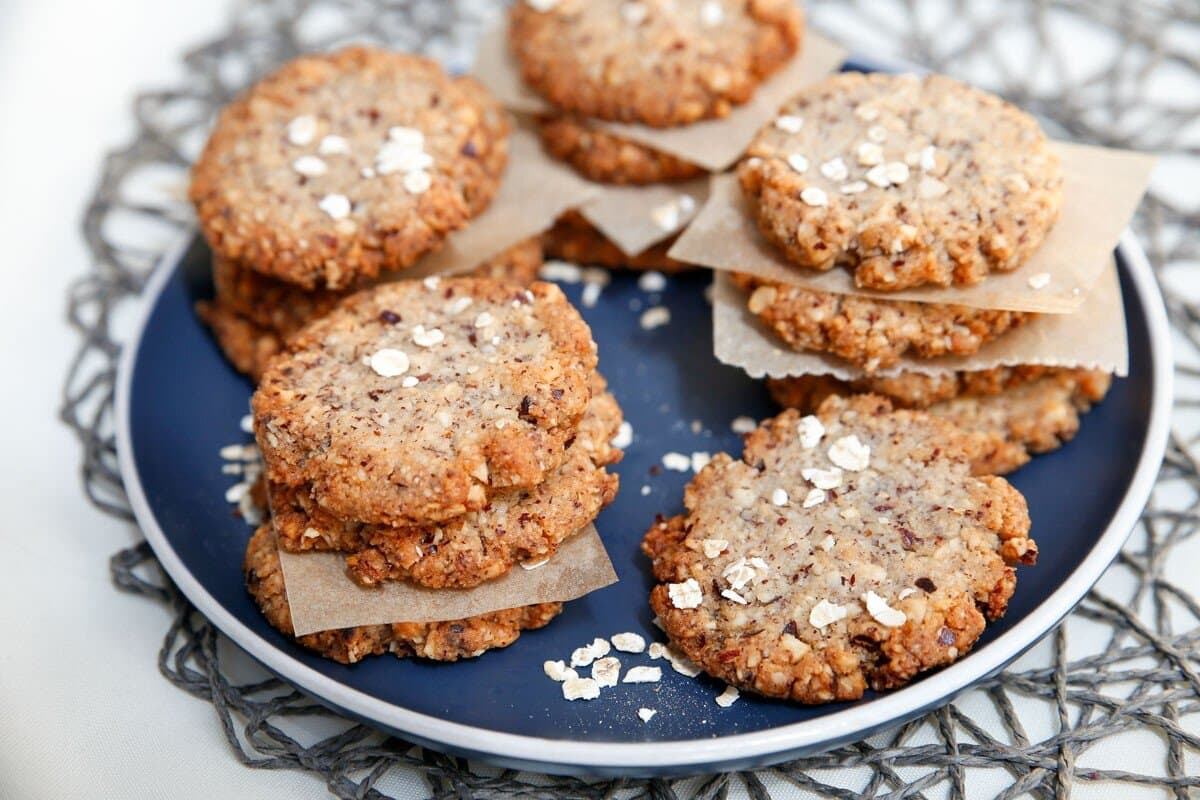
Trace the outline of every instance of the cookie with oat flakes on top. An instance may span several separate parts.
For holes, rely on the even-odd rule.
[[[917,408],[948,420],[978,440],[971,461],[977,474],[1006,474],[1028,462],[1032,455],[1052,451],[1071,440],[1079,429],[1082,415],[1106,396],[1113,376],[1100,370],[1024,365],[933,375],[906,371],[891,377],[864,378],[847,382],[825,375],[810,375],[768,380],[768,388],[778,404],[805,412],[814,411],[827,397],[869,392],[887,397],[898,407]]]
[[[899,688],[925,671],[953,662],[973,646],[990,620],[1002,616],[1017,584],[1013,564],[1033,564],[1037,554],[1024,498],[1001,477],[972,475],[965,436],[948,422],[918,411],[894,410],[886,398],[864,395],[827,400],[813,417],[789,409],[748,435],[741,461],[721,453],[695,477],[685,492],[686,513],[653,525],[642,544],[659,582],[649,598],[672,643],[705,671],[739,688],[805,703],[855,700],[869,689]]]
[[[362,585],[375,586],[383,582],[406,579],[431,588],[470,588],[505,574],[518,563],[542,561],[555,555],[561,543],[593,521],[599,512],[616,497],[618,475],[607,472],[606,466],[620,459],[621,451],[610,445],[621,421],[621,410],[598,373],[593,373],[592,400],[573,441],[568,445],[565,463],[537,487],[496,493],[484,509],[430,526],[381,526],[340,519],[322,510],[303,491],[275,486],[270,491],[273,522],[282,548],[294,552],[335,550],[349,553],[346,560],[350,576]]]
[[[543,627],[562,611],[562,603],[546,603],[498,611],[461,620],[422,623],[400,622],[332,630],[296,637],[299,644],[339,663],[352,664],[369,656],[389,653],[399,658],[414,657],[440,661],[453,661],[481,656],[485,651],[510,646],[524,631]],[[268,523],[259,527],[248,543],[243,565],[247,589],[270,624],[289,638],[294,633],[275,535]]]
[[[353,296],[288,340],[288,351],[271,361],[252,400],[254,427],[269,482],[303,489],[326,511],[341,518],[386,525],[439,522],[482,509],[498,491],[539,485],[564,462],[567,442],[574,436],[591,397],[590,381],[598,359],[591,331],[557,286],[537,281],[527,289],[478,277],[386,283]]]
[[[1058,217],[1063,200],[1063,179],[1060,162],[1034,118],[997,97],[942,76],[842,73],[810,86],[782,108],[778,118],[762,130],[738,168],[739,179],[763,234],[797,265],[823,271],[842,265],[852,270],[857,286],[891,292],[927,284],[943,286],[977,284],[993,272],[1008,272],[1021,266],[1039,248]]]
[[[215,253],[263,274],[307,288],[342,289],[387,270],[403,269],[441,246],[446,236],[486,208],[495,194],[508,157],[509,121],[501,106],[470,78],[450,78],[435,62],[416,56],[355,46],[329,55],[306,55],[292,61],[260,81],[224,109],[194,169],[189,193],[205,236]]]
[[[732,108],[749,100],[761,82],[788,62],[798,50],[803,29],[803,14],[794,0],[640,0],[521,0],[510,7],[508,38],[524,81],[561,111],[604,120],[642,123],[656,127],[671,127],[728,115]]]

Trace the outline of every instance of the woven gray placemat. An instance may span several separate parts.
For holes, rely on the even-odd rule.
[[[1191,586],[1167,578],[1171,554],[1200,527],[1200,391],[1200,272],[1199,210],[1161,192],[1150,193],[1135,224],[1164,287],[1179,359],[1175,430],[1150,506],[1116,565],[1065,624],[1048,635],[1045,666],[1019,664],[925,718],[826,754],[759,771],[680,780],[596,781],[528,775],[476,766],[414,747],[338,717],[276,679],[239,683],[223,668],[220,635],[164,576],[145,542],[111,557],[114,585],[170,607],[175,614],[159,655],[160,672],[179,688],[212,704],[234,755],[250,767],[317,772],[339,798],[412,797],[397,778],[418,775],[432,798],[764,797],[786,787],[807,797],[965,797],[968,779],[972,796],[1065,798],[1081,786],[1108,781],[1182,800],[1200,790],[1200,607]],[[237,6],[228,32],[185,55],[186,80],[177,87],[138,94],[134,104],[138,135],[106,160],[83,226],[95,262],[69,293],[69,320],[83,339],[65,382],[62,418],[83,445],[83,488],[103,512],[132,520],[117,468],[113,429],[113,387],[120,346],[120,312],[135,300],[158,257],[193,224],[183,193],[187,167],[203,142],[214,111],[256,76],[299,52],[361,41],[426,52],[459,69],[469,63],[472,44],[496,6],[487,2],[371,2],[367,0],[252,0]],[[859,52],[899,56],[990,88],[1039,114],[1054,133],[1087,142],[1171,153],[1171,165],[1196,167],[1200,148],[1200,6],[1193,2],[909,2],[825,0],[808,4],[813,24]],[[1127,768],[1082,766],[1092,752],[1133,729],[1154,734],[1162,754]],[[295,721],[319,717],[329,734],[315,743],[299,741]],[[1101,645],[1081,646],[1074,625],[1102,626]]]

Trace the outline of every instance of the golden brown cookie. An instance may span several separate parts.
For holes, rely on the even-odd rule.
[[[554,555],[563,541],[593,521],[600,510],[612,501],[618,488],[618,477],[604,468],[622,456],[610,443],[621,422],[621,410],[598,374],[594,374],[592,400],[573,441],[567,447],[566,461],[547,480],[533,488],[496,493],[484,509],[432,526],[388,527],[343,520],[326,513],[301,491],[273,486],[271,493],[274,524],[283,548],[290,551],[337,550],[351,553],[347,559],[350,575],[361,584],[374,587],[384,581],[408,579],[431,588],[469,588],[507,573],[517,563],[542,561]]]
[[[386,625],[374,625],[319,632],[295,638],[299,644],[339,663],[352,664],[368,656],[389,653],[401,658],[415,657],[441,661],[451,661],[478,656],[491,649],[506,647],[514,642],[522,631],[543,627],[562,611],[562,603],[547,603],[500,611],[461,620],[425,623],[398,622]],[[249,541],[243,565],[247,588],[271,625],[287,636],[294,635],[275,537],[270,524],[258,528]]]
[[[741,273],[732,273],[732,282],[748,294],[747,309],[795,350],[825,352],[847,360],[869,373],[895,366],[903,355],[932,358],[948,355],[972,355],[985,344],[1034,317],[1032,313],[879,299],[814,291]]]
[[[883,398],[862,394],[850,399],[830,398],[813,417],[789,409],[748,435],[741,461],[720,453],[694,478],[685,493],[686,514],[654,524],[642,543],[660,583],[652,590],[651,603],[673,644],[706,672],[736,687],[805,703],[855,700],[868,689],[899,688],[922,672],[951,663],[967,652],[983,632],[986,620],[1002,616],[1016,585],[1014,563],[1032,564],[1037,557],[1024,498],[1001,477],[972,477],[963,434],[949,423],[918,411],[896,410]]]
[[[539,118],[538,129],[545,150],[553,157],[569,164],[584,177],[596,182],[629,185],[642,185],[683,180],[705,174],[706,170],[697,165],[672,155],[615,135],[591,125],[581,118],[568,115]]]
[[[829,376],[806,376],[768,380],[768,387],[778,404],[805,412],[815,410],[826,397],[868,393],[886,396],[898,407],[925,409],[930,414],[947,419],[978,440],[972,460],[976,474],[1006,474],[1027,463],[1032,455],[1052,451],[1072,439],[1079,429],[1081,416],[1104,398],[1111,384],[1111,374],[1097,370],[1046,367],[1029,365],[932,376],[909,372],[886,378],[866,378],[848,383]]]
[[[301,56],[260,81],[225,109],[193,171],[190,193],[203,233],[215,253],[258,272],[308,288],[343,289],[383,271],[406,268],[441,245],[445,237],[488,206],[507,162],[509,122],[501,107],[472,79],[448,77],[434,61],[406,54],[356,47],[325,55]]]
[[[984,280],[991,271],[1008,272],[1022,265],[1038,248],[1057,219],[1064,196],[1060,162],[1034,118],[997,97],[942,76],[842,73],[810,86],[785,105],[749,148],[737,172],[763,233],[795,264],[822,271],[842,264],[852,269],[857,285],[890,292],[920,285],[972,285]]]
[[[672,259],[667,253],[675,240],[674,236],[634,256],[628,256],[614,243],[597,230],[578,211],[572,210],[560,216],[555,225],[542,235],[542,245],[546,257],[581,264],[605,267],[610,269],[653,270],[671,273],[694,269],[692,265]]]
[[[308,490],[316,502],[334,516],[378,524],[397,525],[443,521],[486,507],[490,497],[503,490],[536,486],[560,466],[590,399],[589,380],[598,360],[589,328],[556,285],[536,282],[526,289],[486,279],[449,278],[387,283],[356,294],[288,340],[288,351],[272,359],[252,400],[255,429],[269,482]]]

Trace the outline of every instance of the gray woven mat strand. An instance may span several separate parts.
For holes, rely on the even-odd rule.
[[[1007,670],[943,709],[869,740],[763,771],[670,781],[598,781],[525,775],[473,765],[408,745],[336,716],[278,680],[238,683],[223,670],[221,636],[166,579],[145,542],[111,557],[114,585],[172,608],[175,614],[158,659],[163,677],[213,706],[234,755],[249,767],[311,770],[340,798],[390,798],[400,775],[419,775],[435,798],[678,798],[766,797],[786,787],[808,796],[839,798],[963,798],[968,779],[998,799],[1068,797],[1081,782],[1115,782],[1183,800],[1200,790],[1200,606],[1190,587],[1168,580],[1166,567],[1174,548],[1200,528],[1200,454],[1194,422],[1200,399],[1200,303],[1196,302],[1199,210],[1155,192],[1142,205],[1136,226],[1162,282],[1179,352],[1176,428],[1151,504],[1111,573],[1124,573],[1130,590],[1118,597],[1096,590],[1050,638],[1048,667]],[[65,382],[62,420],[76,432],[83,449],[82,481],[89,498],[105,513],[132,520],[119,476],[113,434],[113,386],[120,347],[117,312],[133,303],[165,247],[189,230],[193,219],[184,198],[186,170],[202,144],[215,110],[258,75],[299,52],[353,42],[373,42],[434,55],[456,69],[470,64],[472,44],[496,9],[490,2],[369,2],[365,0],[255,0],[238,5],[229,31],[184,56],[188,79],[178,87],[138,94],[134,106],[138,132],[132,143],[108,156],[83,226],[95,263],[69,292],[69,320],[83,339]],[[1164,152],[1194,167],[1200,151],[1200,47],[1195,36],[1200,6],[1193,2],[867,2],[809,2],[813,24],[859,51],[899,56],[990,88],[1039,114],[1053,133],[1088,142]],[[1134,769],[1079,767],[1092,749],[1133,728],[1151,732],[1162,742],[1162,763],[1141,763]],[[1105,646],[1081,652],[1067,630],[1082,620],[1107,629]],[[294,722],[320,716],[332,733],[314,744],[297,741]],[[1062,36],[1071,24],[1087,35]]]

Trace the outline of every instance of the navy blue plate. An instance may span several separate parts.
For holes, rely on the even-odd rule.
[[[547,629],[525,634],[510,648],[451,666],[378,657],[348,668],[310,654],[270,627],[245,591],[240,563],[251,530],[223,499],[232,478],[221,473],[220,447],[250,439],[239,428],[252,387],[232,370],[193,311],[194,301],[211,293],[208,251],[198,240],[161,266],[147,290],[144,322],[124,358],[118,392],[119,442],[123,473],[140,523],[167,571],[197,607],[266,667],[335,708],[427,746],[503,764],[556,773],[655,774],[751,767],[832,747],[917,715],[994,672],[1030,646],[1076,604],[1117,553],[1143,506],[1164,450],[1170,397],[1170,368],[1165,317],[1152,275],[1137,245],[1126,240],[1119,251],[1131,354],[1130,377],[1115,381],[1108,398],[1087,416],[1077,438],[1059,451],[1036,459],[1011,478],[1027,498],[1041,550],[1038,566],[1019,570],[1019,589],[1005,618],[989,628],[973,652],[949,668],[888,695],[871,695],[857,703],[804,708],[747,696],[726,710],[712,701],[724,686],[703,676],[692,680],[667,669],[661,682],[607,690],[597,701],[568,703],[541,671],[544,659],[565,657],[592,638],[629,630],[657,640],[646,600],[652,577],[637,545],[656,514],[678,513],[687,475],[655,469],[667,451],[741,451],[729,422],[739,414],[760,418],[776,413],[761,383],[712,357],[708,272],[672,277],[661,299],[639,290],[634,274],[616,273],[595,308],[581,308],[600,346],[601,367],[634,429],[635,439],[619,466],[622,492],[597,521],[621,581],[571,604]],[[644,332],[636,321],[641,309],[660,302],[671,309],[670,325]],[[635,715],[641,705],[659,710],[648,725]],[[578,305],[579,286],[565,289]],[[626,666],[649,660],[628,656]]]

